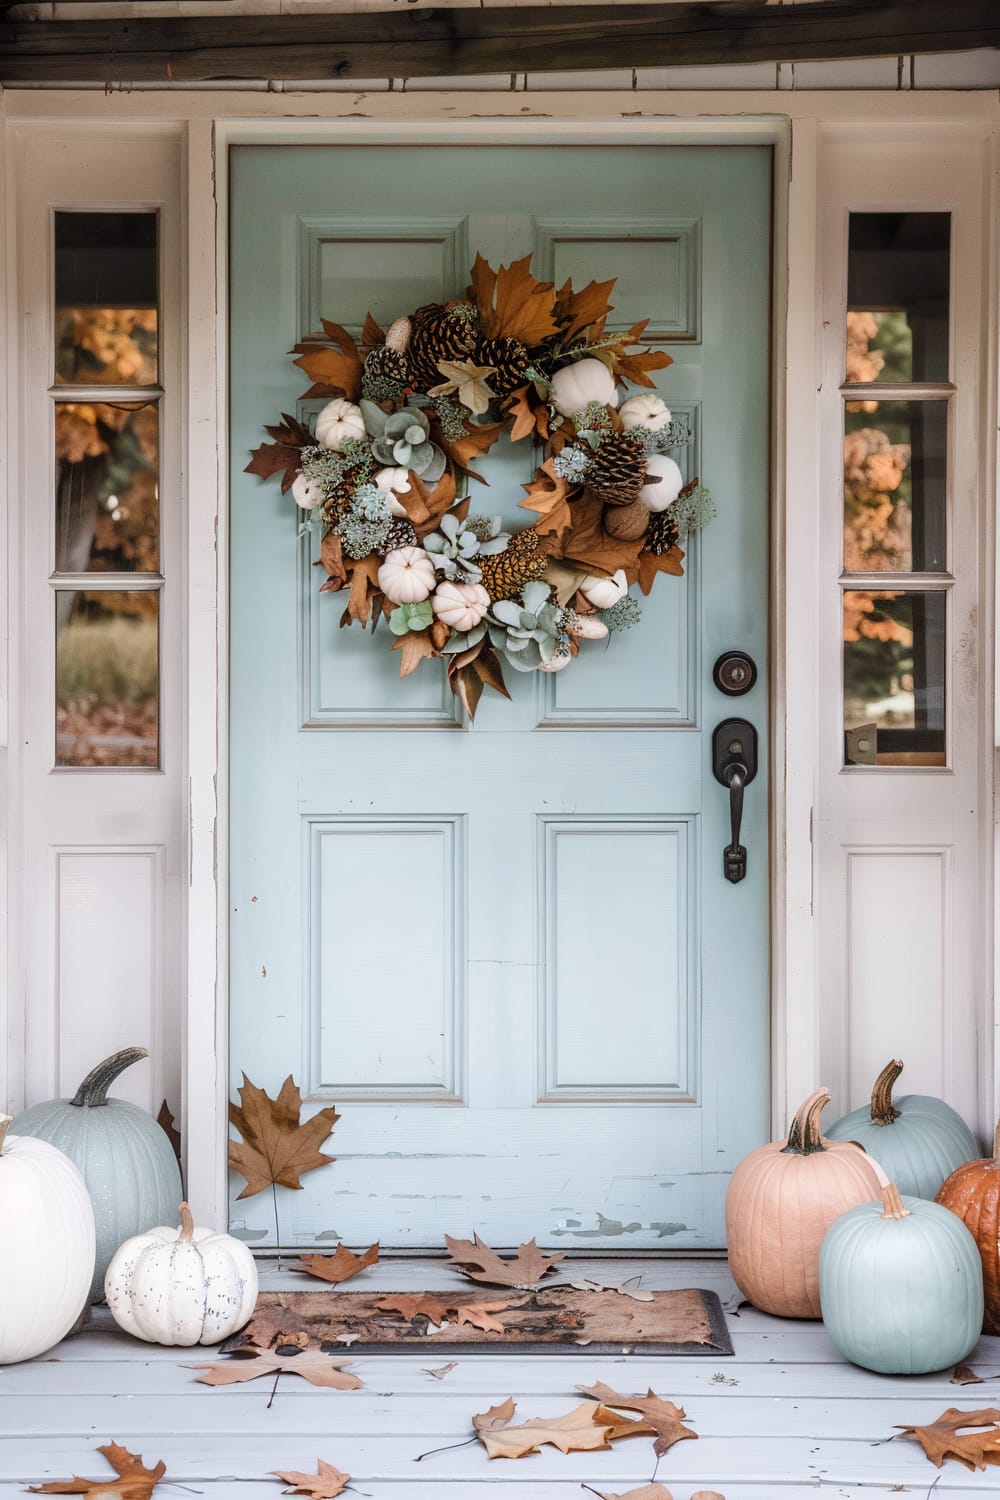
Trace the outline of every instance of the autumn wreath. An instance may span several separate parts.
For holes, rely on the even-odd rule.
[[[558,289],[530,274],[530,256],[495,271],[477,255],[466,299],[424,306],[383,330],[367,315],[360,348],[342,326],[323,320],[324,336],[295,345],[296,362],[314,382],[302,399],[324,399],[313,429],[289,415],[267,430],[273,441],[255,449],[247,471],[266,478],[280,472],[283,488],[322,530],[323,591],[349,591],[341,625],[387,620],[405,677],[426,657],[444,657],[452,689],[472,716],[485,685],[509,697],[502,670],[555,672],[572,663],[582,643],[635,624],[641,612],[628,587],[635,582],[647,595],[658,572],[683,573],[680,540],[714,510],[698,480],[685,484],[673,453],[691,440],[656,393],[649,373],[672,363],[667,353],[639,348],[648,318],[621,333],[606,329],[614,280]],[[471,466],[504,434],[543,443],[546,455],[520,506],[538,515],[533,525],[507,533],[498,517],[470,513],[470,497],[459,497],[459,476],[482,480]],[[619,387],[628,383],[649,389],[619,403]]]

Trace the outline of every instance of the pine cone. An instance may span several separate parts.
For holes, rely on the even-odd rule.
[[[479,335],[478,315],[471,303],[457,302],[449,305],[429,304],[417,310],[412,319],[412,327],[407,353],[412,378],[419,390],[425,392],[431,387],[441,383],[443,377],[437,367],[439,360],[463,360],[475,350]]]
[[[660,555],[668,551],[679,542],[678,528],[668,509],[651,514],[644,550]]]
[[[646,457],[641,438],[637,440],[628,433],[622,434],[612,433],[603,438],[588,467],[585,481],[588,488],[596,492],[607,505],[627,506],[635,502],[645,481]]]
[[[499,399],[507,395],[522,383],[529,359],[527,350],[519,340],[508,337],[483,339],[477,352],[477,361],[480,365],[493,367],[497,373],[489,378],[489,383]]]
[[[385,539],[381,546],[377,549],[379,554],[384,557],[390,552],[397,549],[416,545],[417,539],[415,529],[407,518],[399,517],[392,521]]]
[[[536,532],[530,527],[513,535],[505,551],[495,555],[477,556],[476,561],[481,570],[481,581],[493,601],[517,597],[526,583],[541,578],[546,570],[548,559],[541,546]]]
[[[645,534],[650,521],[650,512],[639,500],[624,506],[608,506],[604,512],[603,523],[605,531],[611,536],[620,540],[637,540]]]
[[[387,346],[381,346],[370,351],[364,362],[364,379],[384,378],[395,381],[402,385],[406,384],[409,378],[409,369],[406,356]]]

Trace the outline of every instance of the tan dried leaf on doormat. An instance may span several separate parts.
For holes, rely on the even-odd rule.
[[[82,1494],[90,1500],[148,1500],[155,1486],[164,1476],[167,1468],[161,1459],[152,1470],[143,1465],[141,1457],[132,1453],[120,1444],[112,1442],[101,1446],[96,1450],[104,1455],[118,1477],[114,1479],[91,1480],[77,1476],[65,1481],[59,1481],[28,1487],[33,1493],[60,1494]]]
[[[445,1240],[453,1266],[475,1281],[514,1288],[536,1286],[564,1257],[561,1253],[546,1257],[537,1245],[535,1239],[519,1246],[515,1256],[505,1259],[497,1255],[476,1233],[473,1240],[459,1240],[445,1234]]]
[[[265,1376],[286,1373],[298,1375],[312,1385],[342,1390],[359,1389],[364,1384],[359,1377],[345,1372],[341,1367],[348,1362],[311,1347],[294,1354],[283,1354],[255,1346],[236,1350],[226,1363],[190,1364],[184,1367],[208,1372],[197,1377],[200,1382],[214,1386],[242,1383]]]
[[[965,1412],[949,1407],[932,1423],[925,1426],[896,1425],[899,1431],[918,1440],[930,1461],[940,1469],[946,1459],[954,1459],[969,1469],[984,1469],[989,1465],[1000,1465],[1000,1425],[1000,1409],[988,1408]],[[987,1429],[979,1432],[961,1432],[968,1428]]]
[[[349,1483],[351,1475],[343,1472],[319,1458],[316,1475],[311,1475],[298,1471],[268,1471],[292,1487],[282,1493],[294,1495],[299,1494],[308,1496],[315,1500],[333,1500],[342,1493]]]
[[[597,1382],[591,1387],[579,1385],[578,1389],[605,1406],[623,1407],[627,1410],[638,1412],[655,1431],[656,1437],[654,1452],[659,1457],[678,1441],[688,1438],[696,1439],[698,1434],[683,1425],[685,1411],[671,1402],[658,1397],[651,1388],[646,1395],[622,1395],[603,1382]]]
[[[276,1184],[295,1189],[301,1189],[300,1175],[332,1162],[336,1159],[323,1154],[317,1148],[327,1139],[340,1116],[332,1106],[325,1107],[303,1124],[300,1120],[302,1101],[301,1094],[291,1075],[287,1077],[276,1099],[252,1084],[244,1072],[239,1107],[229,1102],[229,1120],[243,1138],[241,1142],[229,1141],[229,1167],[246,1179],[246,1186],[239,1195],[240,1199],[254,1195]]]
[[[298,1262],[292,1264],[290,1270],[301,1272],[332,1284],[339,1284],[352,1278],[363,1270],[378,1263],[380,1246],[378,1241],[359,1254],[353,1253],[341,1243],[332,1254],[301,1254]]]
[[[487,1332],[505,1333],[505,1326],[493,1315],[520,1304],[508,1298],[496,1301],[460,1303],[456,1300],[425,1293],[386,1297],[376,1304],[378,1310],[396,1312],[408,1320],[420,1315],[425,1316],[434,1324],[440,1325],[450,1314],[454,1314],[459,1326],[468,1325]]]
[[[489,1458],[517,1458],[538,1452],[543,1445],[552,1445],[564,1453],[610,1448],[611,1438],[629,1435],[622,1428],[622,1419],[598,1406],[587,1403],[557,1417],[532,1419],[514,1426],[509,1425],[509,1416],[505,1422],[502,1414],[514,1415],[514,1402],[508,1397],[508,1402],[474,1418],[473,1424]],[[647,1434],[652,1430],[641,1423],[627,1423],[628,1429]]]

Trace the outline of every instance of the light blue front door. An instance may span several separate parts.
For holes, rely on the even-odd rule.
[[[243,147],[232,156],[231,1071],[273,1092],[292,1072],[311,1110],[333,1102],[342,1116],[329,1147],[338,1160],[277,1195],[281,1242],[441,1246],[444,1233],[575,1249],[721,1247],[726,1174],[768,1128],[767,675],[770,155],[764,148],[540,147]],[[369,308],[382,326],[423,304],[462,295],[477,250],[495,266],[532,251],[534,272],[559,284],[617,277],[614,318],[625,326],[649,315],[649,333],[674,357],[657,388],[696,435],[684,462],[712,488],[719,514],[689,548],[684,578],[659,577],[636,626],[554,676],[509,674],[512,703],[487,693],[471,726],[432,661],[401,683],[386,638],[338,628],[344,598],[319,592],[318,541],[297,535],[301,513],[277,487],[242,472],[265,422],[316,407],[295,402],[307,385],[286,353],[326,317],[357,331]],[[760,732],[760,770],[745,799],[746,880],[725,880],[722,849],[730,842],[728,793],[712,776],[712,729],[737,714]],[[491,483],[476,507],[524,526],[518,502],[541,454],[502,445],[479,467]],[[728,698],[712,682],[715,659],[734,647],[754,658],[760,677],[748,696]],[[264,1193],[232,1207],[233,1226],[257,1243],[275,1242],[274,1205]]]

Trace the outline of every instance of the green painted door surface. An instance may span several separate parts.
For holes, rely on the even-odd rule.
[[[767,643],[770,153],[762,147],[237,147],[232,156],[231,1070],[274,1092],[293,1073],[310,1111],[333,1102],[342,1116],[329,1147],[338,1160],[277,1195],[281,1242],[441,1246],[444,1233],[572,1247],[681,1249],[721,1246],[726,1174],[768,1131]],[[343,600],[319,593],[318,539],[298,536],[301,513],[278,489],[242,472],[277,412],[313,412],[286,351],[328,317],[357,331],[369,308],[379,322],[464,293],[477,250],[495,266],[532,251],[534,272],[559,284],[617,277],[614,319],[626,327],[641,317],[675,362],[658,376],[658,391],[696,435],[681,461],[712,488],[719,514],[690,545],[684,579],[659,577],[637,627],[589,650],[563,674],[509,674],[512,703],[487,693],[471,726],[432,662],[401,683],[388,638],[338,628]],[[745,799],[749,877],[733,885],[722,875],[730,806],[711,769],[711,730],[735,712],[760,731],[761,768]],[[517,504],[541,454],[504,443],[480,467],[491,485],[476,496],[476,509],[525,525]],[[713,684],[712,663],[728,647],[749,651],[761,673],[749,696],[726,699]],[[258,1243],[276,1239],[271,1196],[233,1203],[233,1227]]]

